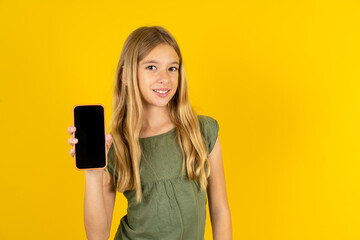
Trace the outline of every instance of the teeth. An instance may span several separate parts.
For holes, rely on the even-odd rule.
[[[166,93],[167,91],[153,90],[155,91],[162,94]]]

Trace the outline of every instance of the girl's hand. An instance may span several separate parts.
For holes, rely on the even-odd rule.
[[[71,137],[69,138],[68,139],[68,143],[73,147],[69,152],[69,153],[73,158],[75,155],[75,151],[74,147],[75,145],[78,141],[79,140],[73,137]],[[71,126],[69,127],[68,128],[68,133],[72,136],[73,136],[73,133],[75,133],[76,129],[75,127]]]
[[[76,129],[74,126],[70,126],[69,128],[68,126],[68,132],[72,137],[68,138],[68,143],[74,148],[70,149],[69,154],[73,157],[75,156],[75,152],[74,145],[78,143],[78,139],[73,137],[73,134],[75,133]],[[106,155],[107,155],[112,143],[112,138],[111,134],[107,134],[105,135],[106,145]],[[103,171],[103,169],[94,169],[89,171],[94,171],[98,170],[99,171]],[[87,171],[86,169],[85,171]]]

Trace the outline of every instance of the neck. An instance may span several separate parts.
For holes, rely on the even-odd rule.
[[[161,107],[160,107],[153,106],[144,108],[144,115],[142,127],[144,129],[159,129],[168,124],[171,122],[167,106]]]

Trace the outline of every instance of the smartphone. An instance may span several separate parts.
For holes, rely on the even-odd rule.
[[[75,166],[78,170],[95,169],[104,169],[107,165],[106,145],[105,140],[105,111],[103,105],[99,104],[95,105],[75,105],[73,108],[73,112],[74,126],[77,127],[73,137],[77,138],[79,140],[75,145],[75,151],[74,162]]]

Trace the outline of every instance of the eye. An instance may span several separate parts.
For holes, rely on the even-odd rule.
[[[176,67],[172,67],[169,69],[174,68],[176,70],[173,70],[174,72],[178,70],[177,69]]]
[[[153,65],[149,65],[151,66],[147,66],[146,69],[149,69],[149,67],[156,67]]]

